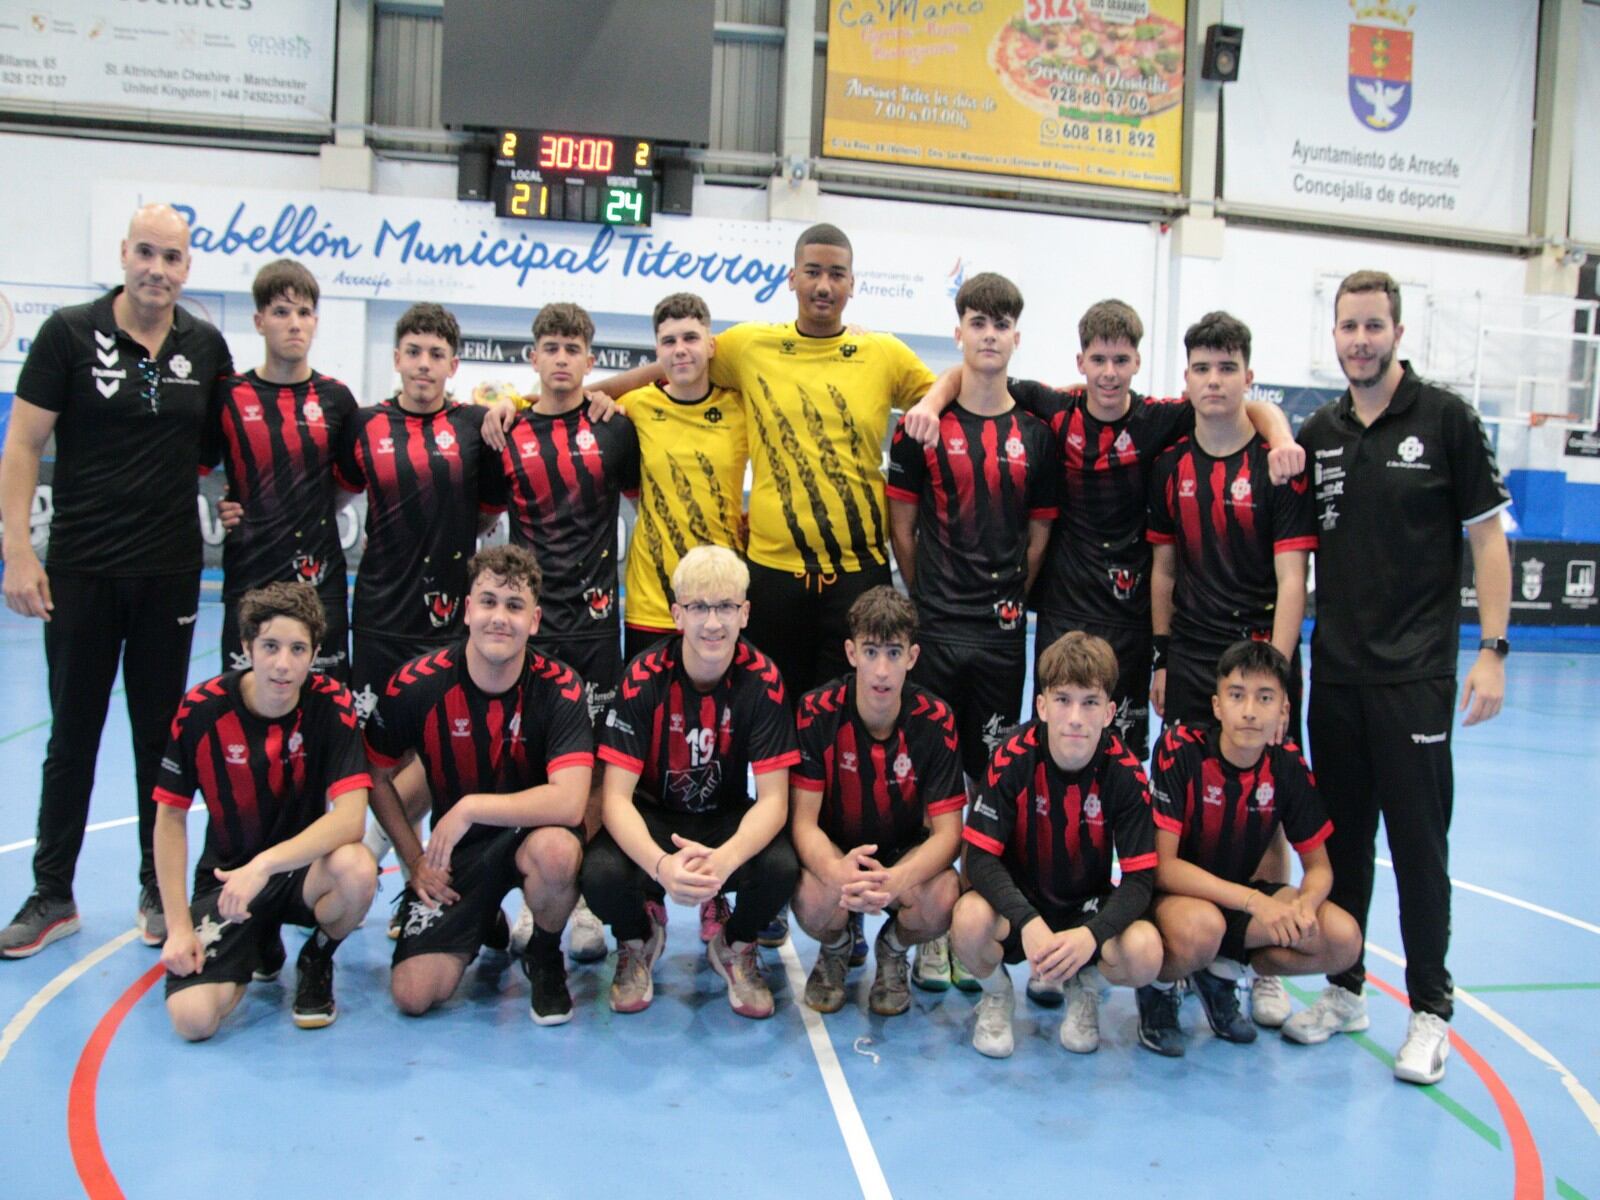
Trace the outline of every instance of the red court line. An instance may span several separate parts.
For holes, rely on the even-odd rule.
[[[1542,1163],[1537,1147],[1523,1113],[1510,1091],[1491,1066],[1452,1028],[1449,1036],[1452,1047],[1479,1077],[1493,1098],[1509,1137],[1514,1155],[1514,1200],[1543,1200],[1544,1190]],[[1409,999],[1405,993],[1369,973],[1365,980],[1409,1008]]]
[[[127,1013],[164,976],[164,968],[159,963],[140,976],[106,1012],[88,1039],[77,1063],[70,1086],[68,1102],[68,1134],[74,1164],[89,1200],[124,1200],[124,1194],[105,1158],[98,1132],[96,1114],[96,1097],[98,1078],[105,1055]]]

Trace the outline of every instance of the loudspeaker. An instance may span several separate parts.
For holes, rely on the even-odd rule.
[[[459,200],[485,201],[490,199],[490,179],[492,160],[490,149],[482,147],[468,147],[461,150],[458,162],[458,184],[457,195]]]
[[[692,215],[693,181],[693,168],[686,159],[664,158],[660,160],[661,170],[661,182],[659,211],[667,214]]]
[[[1242,27],[1218,24],[1207,27],[1201,72],[1202,79],[1225,83],[1236,81],[1238,77],[1243,35]]]

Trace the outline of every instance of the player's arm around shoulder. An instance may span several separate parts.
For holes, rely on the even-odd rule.
[[[44,449],[54,431],[59,413],[31,403],[19,395],[13,399],[4,449],[0,457],[0,519],[4,528],[4,567],[3,592],[7,607],[20,615],[48,620],[53,606],[47,573],[31,543],[31,512]]]

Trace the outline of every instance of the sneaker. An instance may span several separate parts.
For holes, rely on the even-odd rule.
[[[1007,975],[1004,982],[992,991],[985,992],[977,1006],[972,1045],[980,1053],[992,1058],[1009,1058],[1014,1051],[1013,1014],[1015,1000],[1013,987]],[[1005,974],[1006,967],[1002,964],[995,969]]]
[[[950,987],[950,959],[947,936],[942,936],[916,946],[912,976],[912,982],[920,989],[932,992],[944,992]]]
[[[1180,996],[1176,988],[1160,989],[1147,985],[1136,989],[1136,997],[1139,1014],[1138,1039],[1140,1044],[1151,1051],[1167,1057],[1182,1057],[1185,1053],[1184,1037],[1179,1021]]]
[[[868,954],[868,948],[864,931],[864,916],[860,913],[851,913],[848,919],[848,926],[852,936],[849,965],[853,969],[865,964]]]
[[[1393,1070],[1396,1079],[1420,1085],[1437,1084],[1445,1075],[1445,1061],[1450,1053],[1449,1026],[1444,1019],[1430,1012],[1413,1012],[1409,1020],[1406,1037],[1396,1056]]]
[[[702,944],[708,943],[722,931],[731,915],[731,909],[727,900],[724,896],[719,895],[700,904],[699,915],[700,920],[699,934]]]
[[[958,990],[970,994],[976,994],[983,990],[981,981],[971,975],[960,961],[958,956],[953,951],[948,954],[951,984]]]
[[[1059,1040],[1064,1049],[1077,1054],[1094,1053],[1100,1046],[1100,1034],[1098,1020],[1099,992],[1098,979],[1093,976],[1085,980],[1086,969],[1064,984],[1062,994],[1067,1008],[1059,1032]]]
[[[282,939],[281,926],[269,924],[261,930],[258,942],[258,962],[252,973],[251,979],[256,982],[270,982],[277,979],[286,961],[286,950]]]
[[[1250,991],[1250,1004],[1251,1016],[1255,1023],[1268,1028],[1281,1028],[1291,1013],[1291,1003],[1285,986],[1279,976],[1256,974],[1252,981]]]
[[[605,958],[608,952],[603,924],[592,912],[581,897],[569,921],[569,940],[568,953],[574,962],[583,963],[595,962]]]
[[[1059,981],[1048,981],[1031,975],[1025,989],[1028,999],[1046,1008],[1058,1008],[1065,1002],[1064,985]]]
[[[737,950],[727,942],[724,934],[720,934],[708,944],[708,958],[712,967],[727,982],[730,1007],[739,1015],[755,1019],[769,1018],[774,1010],[773,998],[762,975],[756,943],[743,943]]]
[[[337,1016],[333,985],[334,967],[332,956],[312,955],[309,941],[297,960],[297,979],[292,1015],[295,1026],[307,1029],[324,1027],[332,1024]]]
[[[818,1012],[827,1014],[839,1011],[844,1006],[849,954],[848,946],[832,948],[826,945],[821,945],[814,965],[806,981],[804,999],[807,1006]]]
[[[661,953],[665,940],[665,911],[662,905],[654,901],[646,903],[646,911],[650,918],[651,930],[649,937],[641,940],[618,942],[616,966],[609,994],[610,1007],[616,1013],[629,1014],[639,1012],[648,1007],[653,999],[653,968]]]
[[[34,892],[25,901],[8,926],[0,931],[0,956],[7,958],[25,958],[37,953],[50,943],[79,932],[80,924],[75,904],[71,899],[51,899]]]
[[[146,946],[159,947],[165,942],[167,934],[166,921],[159,897],[154,888],[144,887],[140,893],[136,923],[141,939]]]
[[[758,935],[757,942],[762,948],[780,948],[789,938],[788,910],[786,905]]]
[[[1191,988],[1200,998],[1209,1024],[1215,1036],[1223,1040],[1239,1044],[1249,1044],[1256,1040],[1257,1034],[1254,1025],[1242,1014],[1236,981],[1222,978],[1204,968],[1190,975]]]
[[[573,1002],[568,988],[565,961],[560,952],[558,944],[546,952],[528,951],[522,957],[522,967],[531,984],[530,1016],[534,1023],[543,1026],[559,1025],[570,1021],[573,1013]]]
[[[513,955],[520,956],[524,953],[533,933],[534,925],[534,916],[524,900],[522,902],[518,918],[510,930],[508,941],[508,952]],[[391,937],[397,936],[391,932]]]
[[[1283,1036],[1294,1042],[1305,1045],[1324,1044],[1334,1033],[1348,1033],[1366,1030],[1370,1027],[1364,996],[1330,983],[1312,1005],[1288,1018],[1282,1027]]]
[[[869,992],[869,1007],[873,1013],[882,1016],[892,1016],[904,1014],[911,1007],[908,980],[908,956],[906,951],[896,951],[888,944],[887,935],[895,919],[891,918],[883,924],[873,946],[876,967],[874,979]]]

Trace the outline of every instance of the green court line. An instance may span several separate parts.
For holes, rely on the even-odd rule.
[[[1426,1085],[1417,1089],[1497,1150],[1503,1149],[1499,1133],[1436,1085]],[[1346,1034],[1352,1041],[1392,1070],[1395,1058],[1364,1033]],[[1287,991],[1303,1003],[1310,1004],[1317,997],[1296,986],[1287,979],[1282,979]]]
[[[0,736],[0,745],[27,734],[49,726],[53,718],[48,717],[40,721]],[[204,656],[217,653],[214,645],[193,653],[189,661],[191,663]],[[123,695],[126,688],[118,688],[111,693],[112,698]]]
[[[1600,990],[1600,982],[1568,982],[1566,983],[1540,983],[1489,985],[1475,986],[1463,989],[1471,993],[1509,993]]]
[[[1555,1181],[1557,1195],[1566,1200],[1587,1200],[1586,1196],[1557,1176]]]

